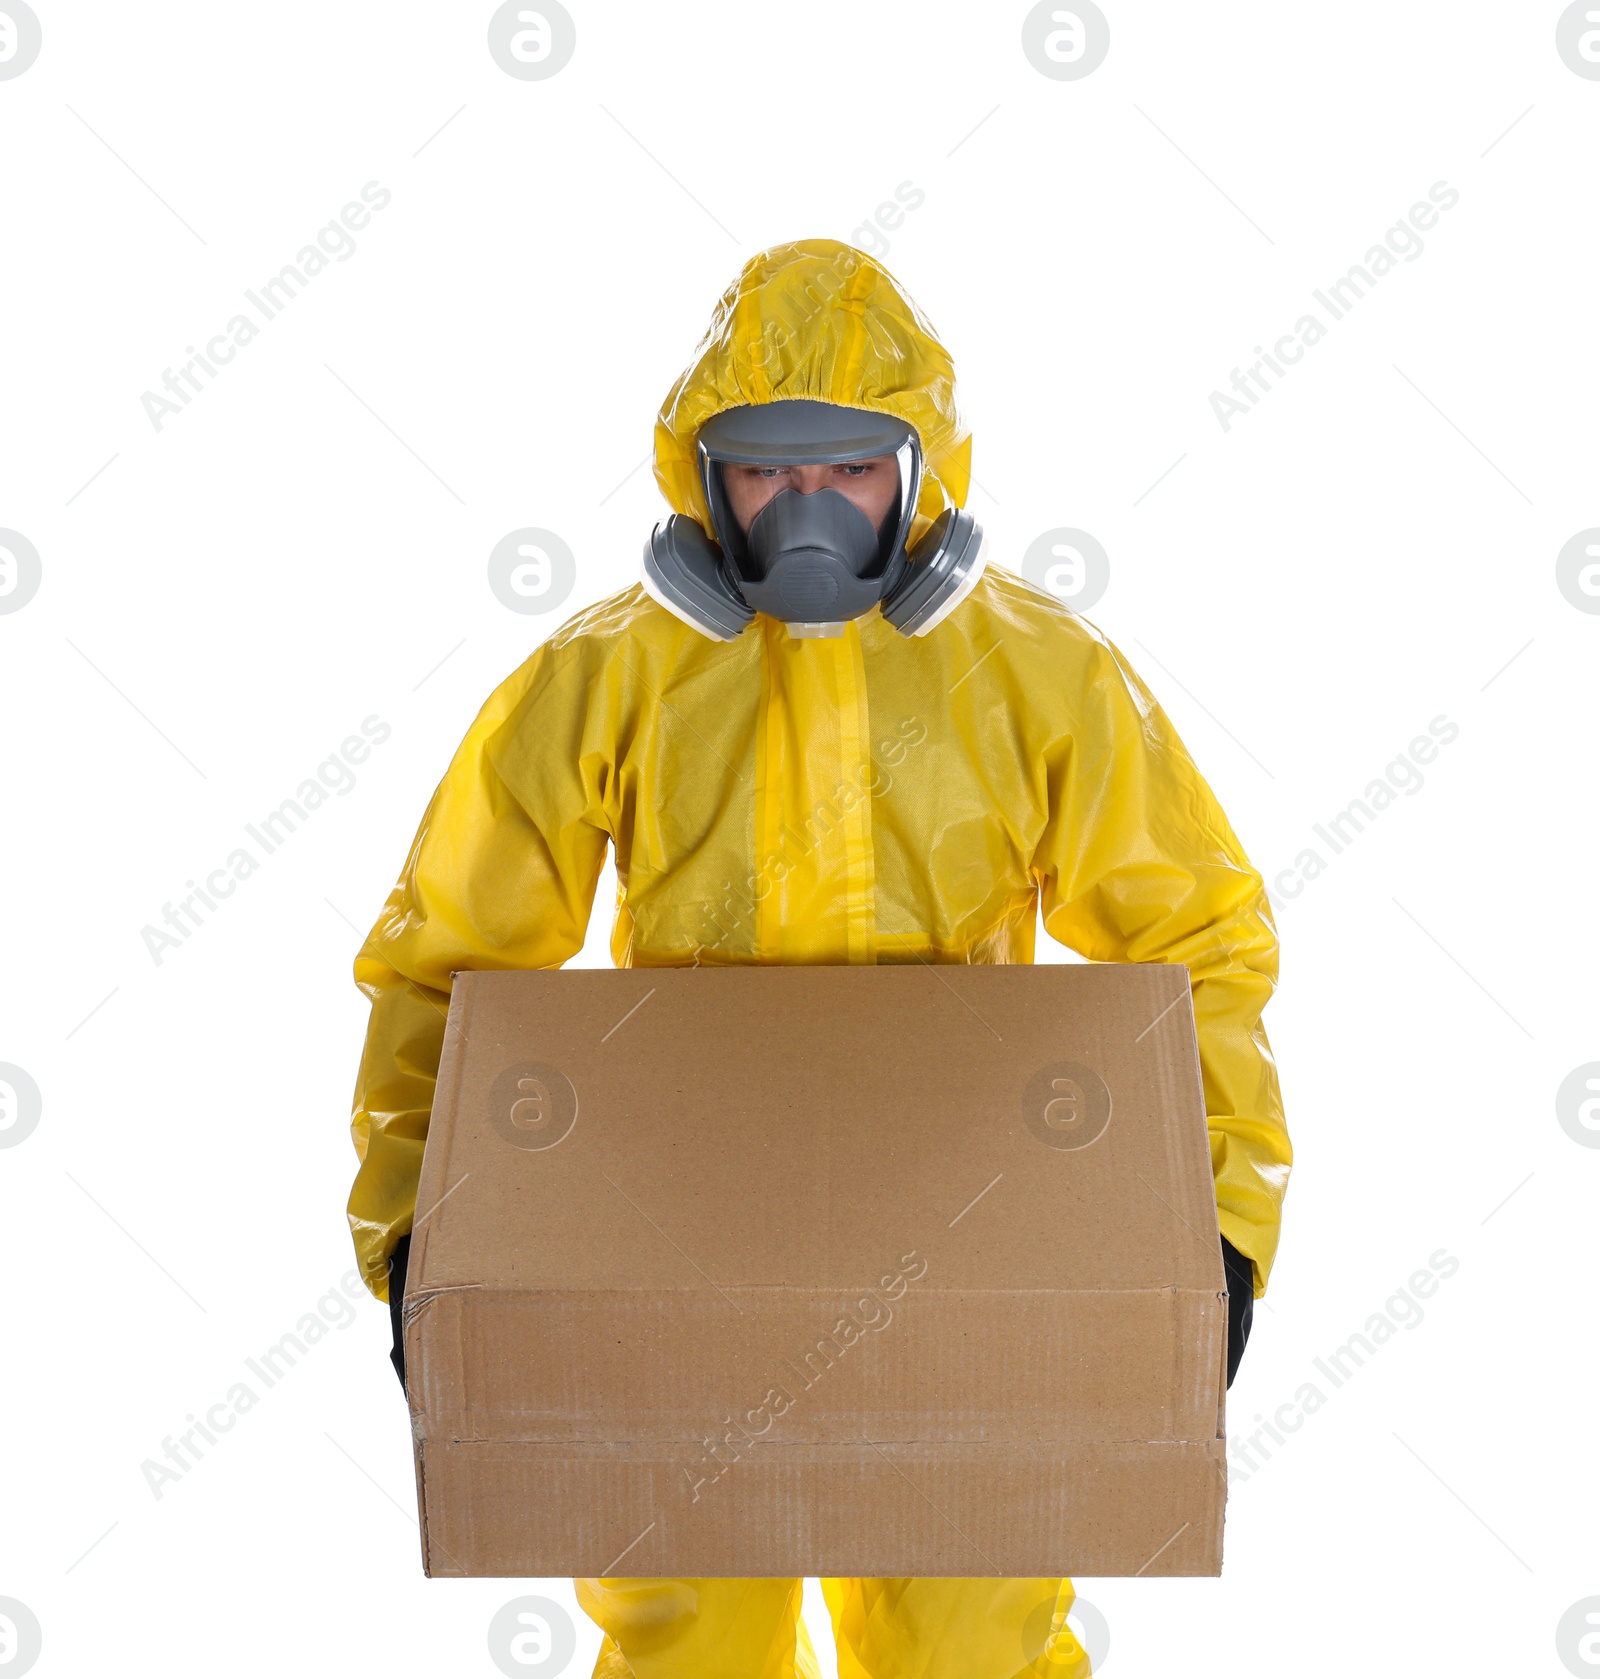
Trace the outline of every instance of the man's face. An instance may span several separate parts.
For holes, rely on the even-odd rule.
[[[893,454],[834,465],[761,466],[726,462],[721,469],[729,505],[742,530],[747,533],[759,512],[781,491],[791,488],[803,495],[830,488],[836,490],[867,516],[876,531],[894,505],[899,487],[899,465]]]

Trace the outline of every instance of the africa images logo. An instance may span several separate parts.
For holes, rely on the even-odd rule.
[[[38,56],[42,42],[42,33],[38,18],[31,8],[21,0],[5,0],[0,6],[0,81],[14,79],[30,68]]]

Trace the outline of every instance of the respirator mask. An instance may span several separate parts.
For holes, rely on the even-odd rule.
[[[643,582],[653,599],[703,634],[726,641],[742,633],[758,611],[787,623],[792,636],[832,636],[877,604],[887,622],[906,635],[925,635],[964,599],[983,572],[982,530],[965,510],[947,509],[910,552],[905,549],[924,472],[919,435],[907,422],[874,411],[797,398],[729,409],[708,420],[696,436],[697,462],[713,528],[709,535],[695,520],[677,514],[655,529],[643,552]],[[745,532],[732,512],[723,475],[724,465],[796,466],[841,464],[893,455],[899,468],[898,495],[880,527],[836,489],[804,493],[786,487],[760,509]]]

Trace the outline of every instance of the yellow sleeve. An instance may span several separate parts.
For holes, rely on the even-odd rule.
[[[353,1104],[352,1133],[360,1163],[347,1207],[361,1275],[378,1299],[387,1299],[388,1259],[398,1239],[410,1232],[454,971],[553,968],[581,949],[612,823],[605,805],[612,745],[603,706],[590,703],[592,687],[581,646],[542,649],[491,696],[462,743],[428,806],[400,877],[355,962],[356,983],[373,1003]]]
[[[1048,817],[1033,867],[1041,883],[1043,923],[1053,938],[1094,961],[1182,963],[1189,968],[1221,1232],[1254,1265],[1256,1295],[1263,1294],[1278,1243],[1281,1209],[1292,1159],[1275,1064],[1260,1017],[1278,979],[1278,942],[1263,884],[1170,722],[1117,650],[1105,641],[1096,644],[1076,721],[1047,752]]]

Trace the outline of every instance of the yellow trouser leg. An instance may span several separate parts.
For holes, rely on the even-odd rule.
[[[1003,1578],[824,1579],[821,1583],[834,1625],[841,1679],[1034,1679],[1090,1679],[1089,1661],[1064,1621],[1074,1595],[1070,1581],[1058,1579],[1007,1579]]]
[[[1074,1596],[1070,1581],[1055,1579],[823,1579],[822,1586],[834,1625],[841,1679],[1090,1679],[1089,1661],[1064,1621]],[[605,1579],[575,1581],[580,1604],[605,1632],[594,1679],[818,1679],[817,1663],[800,1614],[802,1582],[796,1579]]]
[[[817,1679],[816,1662],[799,1616],[802,1599],[802,1580],[782,1578],[726,1579],[606,1578],[575,1580],[579,1605],[606,1632],[594,1679],[796,1679]]]

